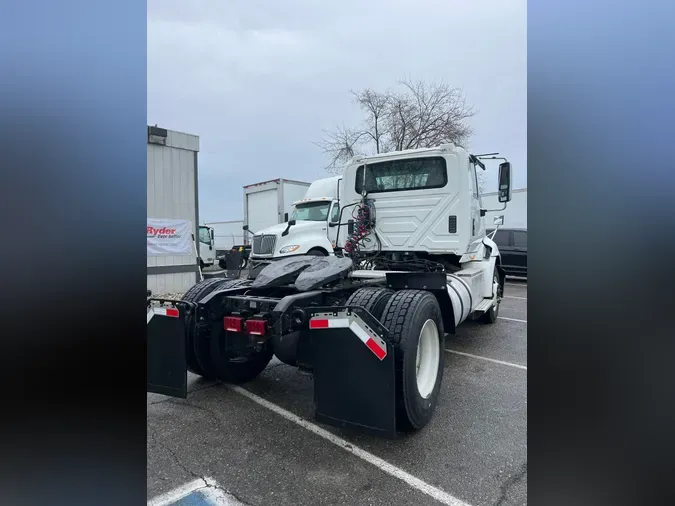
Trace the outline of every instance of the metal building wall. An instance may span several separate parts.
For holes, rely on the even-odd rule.
[[[147,214],[148,218],[169,219],[186,219],[192,221],[195,237],[198,237],[197,230],[199,221],[198,210],[198,163],[199,137],[185,133],[148,127],[147,164]],[[183,293],[198,280],[198,268],[196,255],[184,256],[147,257],[147,286],[154,294],[175,293]],[[165,142],[165,145],[154,144],[155,141]],[[165,141],[160,135],[166,132]],[[160,132],[158,137],[151,134]]]

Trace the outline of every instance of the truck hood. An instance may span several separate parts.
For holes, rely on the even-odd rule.
[[[295,225],[290,228],[289,234],[293,234],[302,230],[327,228],[327,221],[297,221]],[[275,235],[280,237],[287,227],[287,223],[281,223],[283,224],[274,225],[265,229],[259,231],[254,235]]]

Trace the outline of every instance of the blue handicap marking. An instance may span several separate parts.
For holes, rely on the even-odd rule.
[[[210,477],[193,481],[148,502],[148,506],[244,506],[232,496],[226,493],[223,488],[216,484]]]
[[[172,502],[173,506],[211,506],[217,504],[212,501],[200,491],[195,491],[180,499],[173,503]]]

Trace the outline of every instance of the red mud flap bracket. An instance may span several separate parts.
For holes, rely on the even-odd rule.
[[[183,302],[167,301],[159,299],[148,299],[147,326],[147,392],[157,393],[169,396],[183,398],[187,398],[187,347],[185,318],[190,311],[194,310],[189,303]]]
[[[312,309],[309,322],[314,380],[315,419],[319,422],[339,427],[352,427],[386,437],[396,438],[396,413],[394,348],[388,340],[388,331],[367,311],[360,307],[325,307]]]

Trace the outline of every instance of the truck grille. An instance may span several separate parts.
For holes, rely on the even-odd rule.
[[[276,242],[276,235],[259,235],[253,237],[252,254],[255,255],[269,255],[273,254]]]

